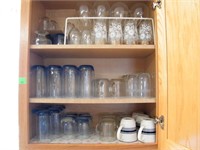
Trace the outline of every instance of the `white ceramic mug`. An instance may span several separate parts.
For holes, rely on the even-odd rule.
[[[150,118],[149,117],[149,116],[143,113],[133,113],[132,116],[135,120],[136,122],[136,126],[139,127],[140,127],[140,122],[141,124],[142,120]]]
[[[154,119],[145,119],[141,121],[140,127],[138,133],[138,140],[145,143],[154,143],[156,140],[156,132]]]
[[[137,140],[136,122],[135,121],[133,118],[129,117],[125,117],[121,119],[120,126],[118,129],[117,134],[117,139],[123,142],[133,142]]]

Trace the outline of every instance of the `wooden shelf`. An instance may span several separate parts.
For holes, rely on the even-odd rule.
[[[30,103],[50,103],[69,104],[111,104],[109,103],[115,104],[119,104],[124,103],[122,104],[129,103],[156,103],[156,102],[155,98],[147,98],[143,99],[139,98],[73,98],[75,99],[71,98],[30,98]]]
[[[155,49],[155,45],[31,45],[30,48],[31,52],[33,52],[43,57],[55,58],[59,57],[64,58],[111,58],[144,58],[148,56],[153,53],[154,53]]]
[[[131,150],[135,148],[135,149],[139,150],[143,150],[147,148],[149,149],[147,150],[156,150],[157,148],[157,144],[155,143],[150,144],[146,143],[138,144],[131,143],[115,144],[117,143],[111,144],[57,144],[53,143],[51,144],[29,144],[28,147],[29,150],[53,150],[53,149],[57,150],[61,150],[65,149],[70,150],[101,150],[105,149],[114,150]]]

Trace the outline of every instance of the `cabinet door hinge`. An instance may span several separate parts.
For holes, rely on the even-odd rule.
[[[155,120],[155,124],[159,124],[162,130],[163,128],[164,130],[164,116],[162,114],[160,117],[156,117]]]
[[[152,5],[154,11],[157,7],[160,9],[161,9],[162,3],[162,1],[160,0],[155,1],[157,2],[153,2],[153,7]]]

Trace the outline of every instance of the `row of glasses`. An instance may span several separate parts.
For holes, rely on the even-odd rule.
[[[94,77],[94,67],[91,65],[82,65],[78,67],[74,65],[66,65],[62,66],[56,65],[50,65],[46,67],[41,65],[36,65],[31,68],[31,84],[33,91],[32,95],[35,97],[91,97],[92,95],[92,81]]]
[[[68,97],[70,98],[79,97],[83,98],[88,97],[99,97],[97,98],[110,97],[153,97],[154,92],[153,76],[149,73],[143,73],[127,75],[122,76],[122,78],[115,79],[99,78],[94,79],[94,67],[90,65],[82,65],[78,67],[74,65],[66,65],[62,66],[55,65],[51,65],[47,67],[39,65],[31,67],[31,84],[33,91],[32,95],[35,97]]]
[[[107,21],[104,19],[96,19],[98,20],[93,20],[93,26],[91,30],[91,28],[87,28],[79,29],[75,27],[74,28],[70,30],[69,34],[67,35],[68,43],[69,44],[121,44],[125,44],[129,45],[134,44],[144,44],[142,45],[148,44],[152,44],[153,42],[153,32],[152,21],[147,19],[148,20],[139,20],[141,19],[135,20],[131,19],[127,19],[123,21],[122,19],[112,19],[108,21],[108,25],[107,26]]]
[[[65,109],[65,106],[63,105],[53,105],[55,106],[49,105],[42,105],[32,110],[33,116],[35,121],[33,122],[35,123],[36,137],[39,141],[44,142],[49,142],[51,139],[56,138],[59,136],[60,132],[60,116],[61,112]]]
[[[108,97],[139,97],[137,98],[152,97],[153,95],[153,91],[152,76],[148,73],[138,73],[140,74],[125,75],[120,79],[111,79],[111,80],[104,78],[99,79],[95,79],[93,82],[94,89],[93,94],[94,92],[94,97],[101,97],[99,98]]]

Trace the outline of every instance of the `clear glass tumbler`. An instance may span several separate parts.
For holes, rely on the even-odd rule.
[[[110,82],[110,87],[109,92],[110,90],[110,96],[113,97],[121,97],[125,96],[125,87],[124,80],[122,79],[111,79]]]
[[[61,119],[61,127],[62,131],[61,129],[63,136],[64,134],[65,138],[70,139],[74,138],[76,136],[77,132],[77,124],[74,118],[72,117],[65,117]]]
[[[96,79],[93,81],[94,85],[94,89],[93,87],[94,93],[94,97],[100,97],[101,98],[110,96],[109,95],[109,80],[107,79],[102,79],[104,78],[100,79]]]
[[[148,73],[142,73],[138,75],[138,88],[139,86],[138,91],[138,96],[141,97],[151,97],[151,75]]]
[[[47,81],[48,93],[49,97],[61,97],[61,73],[62,69],[61,66],[55,65],[50,65],[49,67],[48,65],[47,72]]]
[[[37,113],[38,115],[38,131],[39,129],[38,134],[38,140],[41,142],[48,142],[50,140],[49,133],[49,112],[45,110],[42,110]]]
[[[79,78],[78,68],[76,66],[72,65],[66,65],[64,66],[63,67],[63,71],[62,75],[63,79],[62,84],[63,82],[63,96],[66,97],[77,97],[78,95]]]
[[[137,97],[138,85],[138,75],[136,74],[132,74],[134,75],[125,75],[123,76],[125,83],[125,88],[126,96],[129,97]]]
[[[77,120],[77,125],[78,137],[81,139],[85,139],[89,138],[91,134],[91,130],[90,121],[87,117],[78,117]]]
[[[45,97],[46,95],[46,90],[47,92],[46,85],[46,70],[45,66],[39,65],[34,65],[36,66],[32,66],[31,69],[31,83],[30,83],[33,90],[33,93],[31,95],[35,97]]]
[[[92,82],[94,78],[94,67],[90,65],[81,65],[80,67],[79,65],[80,79],[80,97],[91,97],[92,95]]]
[[[59,136],[60,132],[60,110],[56,109],[53,109],[49,110],[50,117],[49,115],[50,123],[49,121],[50,125],[50,133],[52,137],[53,138],[57,138]]]

